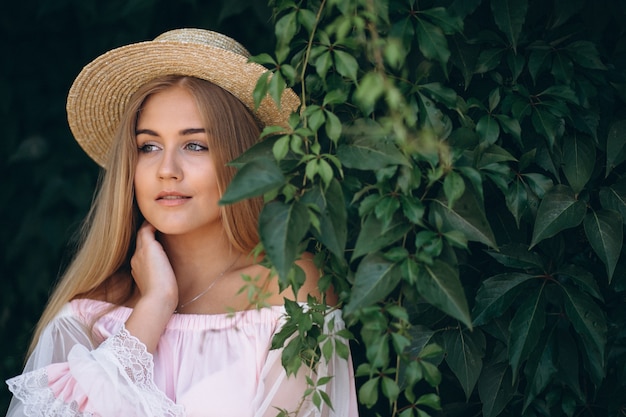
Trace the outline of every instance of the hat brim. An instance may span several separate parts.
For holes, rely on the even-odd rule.
[[[264,99],[257,110],[254,105],[253,92],[259,78],[267,71],[265,67],[248,61],[246,57],[217,47],[187,43],[163,41],[147,41],[124,46],[112,50],[98,57],[84,68],[74,82],[68,95],[67,108],[69,126],[76,140],[87,154],[99,165],[105,167],[105,162],[120,120],[131,96],[140,86],[157,77],[168,75],[192,76],[212,82],[236,96],[265,126],[274,125],[286,127],[290,114],[298,108],[300,101],[292,89],[286,89],[282,96],[280,109],[269,96]]]

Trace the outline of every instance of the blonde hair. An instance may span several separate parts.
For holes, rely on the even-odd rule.
[[[28,354],[32,352],[43,330],[52,320],[66,303],[75,298],[86,296],[99,289],[106,291],[111,283],[127,286],[120,293],[114,293],[112,303],[120,305],[129,300],[135,287],[130,274],[118,274],[126,280],[111,281],[119,272],[128,271],[130,258],[134,250],[136,233],[141,223],[142,218],[135,201],[133,186],[137,153],[135,133],[137,118],[143,104],[149,96],[176,86],[185,89],[194,97],[207,129],[211,131],[209,148],[215,164],[219,191],[221,195],[234,176],[235,169],[226,165],[254,144],[259,138],[261,127],[259,122],[239,100],[225,90],[207,81],[192,77],[171,75],[155,79],[142,86],[132,97],[123,116],[107,160],[107,169],[101,177],[92,206],[82,226],[80,244],[77,252],[52,294],[35,330]],[[249,252],[256,246],[259,240],[257,229],[258,218],[262,205],[260,198],[254,198],[220,208],[224,231],[233,249],[242,252]]]

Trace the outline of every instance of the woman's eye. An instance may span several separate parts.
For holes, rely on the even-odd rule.
[[[158,150],[158,148],[156,145],[147,143],[139,146],[138,147],[139,152],[143,153],[147,153],[152,152]]]
[[[200,152],[198,151],[203,151],[208,149],[207,147],[201,144],[192,142],[186,145],[186,149],[193,151]]]

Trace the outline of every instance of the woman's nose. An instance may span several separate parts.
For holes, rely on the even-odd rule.
[[[158,169],[158,174],[159,178],[164,179],[169,179],[182,180],[182,168],[180,162],[179,156],[175,150],[164,150],[162,153],[162,157]]]

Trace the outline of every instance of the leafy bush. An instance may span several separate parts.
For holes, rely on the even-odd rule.
[[[624,296],[623,226],[626,213],[626,183],[623,178],[626,155],[625,70],[624,4],[616,2],[512,0],[430,1],[319,0],[305,1],[274,0],[276,53],[256,55],[255,60],[273,68],[257,85],[257,98],[268,92],[278,101],[285,84],[298,90],[304,105],[285,134],[268,127],[265,140],[234,163],[240,170],[224,198],[225,203],[260,194],[267,200],[260,222],[261,242],[284,287],[301,285],[301,275],[290,267],[302,249],[314,249],[325,274],[322,285],[334,285],[341,295],[344,312],[353,332],[360,400],[365,415],[414,416],[436,415],[621,415],[625,409]],[[290,311],[295,337],[283,356],[288,368],[342,345],[319,335],[320,310],[304,313],[295,306]]]

